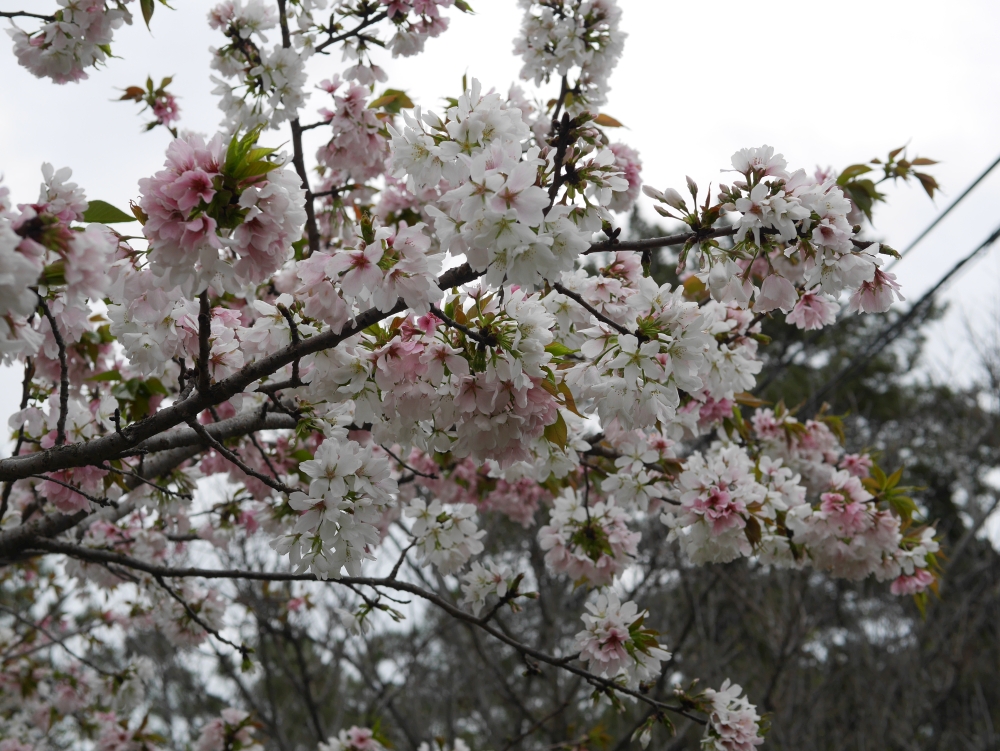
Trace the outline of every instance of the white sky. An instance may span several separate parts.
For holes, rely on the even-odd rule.
[[[998,91],[1000,87],[1000,2],[979,0],[944,3],[894,0],[842,0],[834,4],[779,0],[761,4],[720,0],[711,6],[692,0],[619,0],[624,12],[625,54],[612,79],[612,91],[606,111],[628,126],[619,136],[642,153],[644,179],[657,187],[680,186],[688,173],[702,186],[717,185],[735,149],[767,143],[784,153],[792,167],[843,166],[878,156],[909,141],[912,153],[942,160],[933,170],[946,193],[933,204],[917,186],[891,189],[891,202],[876,217],[878,231],[893,247],[902,248],[1000,152]],[[42,161],[70,167],[90,198],[107,200],[123,208],[137,195],[137,180],[159,169],[169,137],[162,129],[143,134],[136,105],[115,101],[124,87],[172,74],[182,109],[181,127],[212,134],[220,119],[208,76],[208,47],[222,38],[204,22],[209,3],[175,0],[176,12],[157,5],[152,36],[141,23],[118,31],[113,51],[120,56],[81,84],[60,86],[38,80],[17,65],[4,35],[0,42],[0,167],[15,203],[36,200]],[[406,90],[426,108],[439,108],[442,96],[458,94],[463,72],[505,92],[521,66],[510,50],[521,16],[514,0],[473,0],[474,17],[452,12],[452,29],[428,43],[426,55],[406,60],[376,59],[390,74],[389,85]],[[914,299],[1000,222],[1000,168],[896,269],[908,299]],[[997,310],[1000,250],[995,250],[948,290],[954,309],[945,323],[934,328],[931,370],[961,379],[974,367],[961,320]],[[17,409],[20,374],[0,371],[0,416]],[[337,54],[312,60],[316,82],[343,68]],[[0,0],[0,10],[42,10],[55,3]],[[282,143],[287,133],[266,135],[266,143]],[[326,104],[317,92],[311,105]]]

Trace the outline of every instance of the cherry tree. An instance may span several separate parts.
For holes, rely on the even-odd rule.
[[[441,613],[519,656],[528,669],[572,678],[566,701],[648,710],[633,737],[644,746],[679,720],[703,725],[703,748],[742,751],[762,745],[766,723],[735,680],[706,688],[682,669],[641,601],[642,584],[663,574],[645,538],[654,527],[694,566],[746,559],[759,567],[816,569],[851,581],[872,578],[924,605],[938,575],[936,535],[895,473],[844,449],[840,421],[824,409],[809,415],[755,397],[765,317],[806,332],[829,326],[840,315],[883,313],[902,295],[882,261],[896,252],[863,236],[885,182],[916,179],[932,194],[936,185],[903,151],[840,171],[795,169],[770,145],[742,149],[720,163],[726,185],[642,186],[640,155],[613,137],[619,123],[601,109],[625,41],[615,0],[518,0],[524,18],[514,46],[524,83],[502,92],[470,79],[438,110],[424,109],[388,82],[375,57],[415,55],[448,29],[449,14],[472,12],[465,0],[223,0],[206,18],[219,35],[211,64],[222,116],[218,134],[185,132],[169,79],[128,88],[120,98],[142,104],[173,135],[160,172],[142,177],[129,211],[87,197],[66,168],[42,164],[42,189],[35,203],[18,203],[0,186],[0,356],[24,373],[20,410],[10,418],[13,454],[0,462],[0,550],[2,679],[0,751],[92,744],[99,750],[168,748],[180,736],[202,749],[251,749],[267,743],[267,723],[239,699],[199,727],[172,729],[146,710],[150,664],[119,659],[121,642],[138,629],[156,629],[181,651],[209,647],[249,676],[257,668],[241,626],[264,616],[237,592],[241,582],[273,585],[285,621],[333,618],[343,644],[395,628],[400,621]],[[137,11],[152,24],[155,0],[60,0],[53,14],[9,12],[15,56],[46,85],[78,82],[102,65]],[[519,638],[518,621],[546,605],[538,583],[543,575],[576,596],[551,647]],[[623,240],[622,222],[642,191],[679,230],[670,236]],[[381,750],[391,728],[333,727],[318,749]],[[649,275],[652,255],[673,246],[679,285],[659,284]],[[328,78],[310,82],[305,63],[321,54]],[[316,129],[325,141],[314,155],[303,148],[303,132]],[[672,694],[650,691],[667,680]],[[517,739],[530,744],[530,722]]]

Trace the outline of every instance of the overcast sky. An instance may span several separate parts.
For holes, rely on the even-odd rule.
[[[774,0],[765,4],[720,0],[710,5],[692,0],[619,0],[624,12],[625,54],[614,75],[606,112],[627,125],[619,137],[641,151],[644,180],[657,187],[680,186],[689,174],[703,187],[718,183],[735,149],[767,143],[784,153],[791,167],[841,167],[878,156],[908,142],[911,153],[942,160],[933,170],[946,194],[933,203],[915,185],[890,188],[890,204],[875,217],[880,238],[901,249],[1000,152],[998,92],[1000,88],[1000,3],[988,1],[841,0],[835,3]],[[69,167],[90,196],[124,206],[137,195],[137,180],[159,169],[169,137],[162,129],[143,134],[135,105],[115,101],[124,87],[172,74],[182,110],[181,127],[211,134],[220,120],[209,79],[208,47],[222,40],[204,21],[210,3],[174,0],[175,12],[157,4],[152,35],[140,23],[118,31],[113,50],[118,57],[83,83],[60,86],[36,79],[17,65],[5,34],[0,41],[0,169],[16,203],[36,200],[42,161]],[[440,107],[441,97],[458,94],[463,72],[505,92],[521,66],[510,50],[521,19],[515,0],[472,0],[476,15],[452,14],[452,28],[428,44],[425,55],[406,60],[376,59],[390,74],[390,86],[404,89],[426,108]],[[907,297],[914,299],[1000,223],[1000,168],[896,269]],[[997,310],[1000,252],[998,248],[952,285],[945,297],[954,304],[946,321],[934,327],[929,368],[939,376],[966,377],[974,365],[962,323],[965,317],[980,325]],[[0,371],[0,415],[16,410],[20,375]],[[342,69],[338,54],[311,60],[316,82]],[[51,3],[0,0],[0,10],[41,9]],[[281,143],[288,135],[272,131],[264,142]],[[310,100],[310,109],[326,104],[317,91]]]

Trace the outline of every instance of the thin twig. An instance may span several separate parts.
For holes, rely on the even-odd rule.
[[[399,570],[409,551],[418,544],[418,539],[414,539],[407,547],[402,550],[399,558],[396,562],[388,577],[389,580],[395,580]]]
[[[270,459],[263,447],[259,443],[254,433],[250,433],[248,436],[252,443],[258,451],[270,471],[275,479],[280,479],[279,474]]]
[[[163,577],[153,574],[154,578],[161,587],[174,599],[182,606],[189,618],[199,626],[207,633],[211,635],[220,641],[238,650],[244,657],[248,657],[248,648],[244,645],[238,645],[223,636],[215,629],[205,622],[190,606],[183,597],[178,594],[168,585],[164,582]]]
[[[552,288],[564,295],[572,299],[583,307],[600,321],[612,327],[621,334],[634,336],[641,341],[646,338],[639,332],[633,332],[604,315],[588,303],[578,294],[570,290],[559,283],[553,283]]]
[[[459,323],[447,315],[433,304],[430,308],[431,313],[448,326],[462,332],[468,337],[486,346],[496,347],[498,342],[495,337],[477,332],[464,325]]]
[[[69,385],[67,356],[65,342],[60,332],[56,321],[43,297],[39,295],[39,306],[49,323],[58,349],[58,357],[60,365],[60,385],[59,414],[57,424],[57,435],[55,441],[56,446],[62,446],[66,441],[65,428],[68,411]]]
[[[115,468],[107,464],[97,466],[106,471],[115,473],[132,478],[139,484],[144,484],[153,488],[165,494],[177,497],[186,500],[193,500],[192,494],[172,490],[166,487],[153,482],[143,477],[134,471]]]
[[[501,750],[508,751],[523,740],[527,738],[546,724],[546,723],[560,714],[570,705],[571,701],[567,700],[555,710],[549,714],[534,723],[529,729],[512,740]]]
[[[302,129],[298,116],[289,122],[292,134],[293,165],[300,179],[302,188],[308,196],[311,191],[304,156],[302,137]],[[305,200],[306,218],[306,235],[311,253],[319,251],[321,239],[318,228],[313,201]],[[286,0],[278,0],[279,20],[282,38],[282,47],[288,49],[292,47],[292,43],[286,8]]]
[[[116,674],[108,672],[88,660],[88,659],[77,654],[66,645],[63,640],[58,638],[53,635],[42,626],[22,616],[16,611],[6,605],[0,604],[0,609],[6,612],[22,623],[40,632],[53,643],[61,647],[69,654],[73,657],[106,677],[115,677]]]
[[[292,314],[285,305],[279,303],[276,307],[285,319],[289,326],[291,339],[293,346],[298,346],[300,339],[297,325]],[[291,383],[297,386],[302,385],[299,374],[300,364],[299,357],[292,362],[292,372]]]
[[[363,186],[352,184],[348,184],[339,187],[313,193],[314,192],[307,193],[307,200],[330,196],[336,197],[339,193],[356,189]],[[306,130],[306,128],[302,128],[302,130]]]
[[[202,425],[192,418],[188,423],[202,438],[206,443],[248,475],[257,479],[273,489],[285,493],[292,493],[297,491],[283,483],[264,474],[258,472],[250,467],[237,455],[225,447],[208,433]]]
[[[316,52],[323,52],[327,47],[350,38],[353,36],[358,35],[360,31],[388,17],[388,13],[384,11],[364,20],[355,28],[336,36],[331,35],[329,39],[318,45],[315,49]]]
[[[588,250],[583,253],[585,255],[600,252],[631,251],[642,251],[701,241],[714,238],[733,235],[737,231],[733,226],[714,229],[697,231],[631,241],[621,241],[613,240],[592,244]]]
[[[73,491],[88,500],[100,506],[107,507],[113,507],[118,505],[107,498],[97,498],[86,493],[77,487],[54,478],[43,475],[30,475],[30,477],[54,483]]]
[[[414,473],[414,475],[430,479],[440,479],[438,475],[434,474],[428,474],[415,469],[404,461],[392,451],[384,445],[380,444],[380,448],[381,448],[400,465],[404,468]]]
[[[24,410],[27,406],[30,396],[30,389],[34,371],[34,360],[30,357],[25,358],[24,373],[22,384],[22,396],[20,404],[20,410]],[[7,512],[10,495],[15,481],[8,481],[4,486],[0,503],[0,523]],[[19,428],[17,439],[11,456],[18,456],[25,439],[24,434],[25,423],[23,421]]]
[[[571,664],[579,656],[557,657],[520,642],[502,630],[481,622],[481,619],[463,610],[438,594],[406,581],[360,577],[345,577],[328,581],[331,585],[383,587],[410,593],[433,604],[454,618],[477,626],[496,639],[515,649],[523,655],[556,667],[581,677],[592,685],[605,691],[615,691],[635,698],[651,706],[687,717],[703,725],[706,721],[690,713],[685,707],[657,701],[639,691],[622,686],[609,679],[603,678]],[[157,578],[180,578],[237,579],[271,581],[320,581],[315,575],[267,571],[188,568],[172,568],[153,564],[116,552],[73,545],[50,539],[38,539],[33,542],[34,548],[48,552],[65,554],[80,560],[119,565],[148,573]]]
[[[49,22],[53,22],[56,20],[55,16],[38,14],[24,11],[0,11],[0,18],[11,18],[24,17],[33,18]]]

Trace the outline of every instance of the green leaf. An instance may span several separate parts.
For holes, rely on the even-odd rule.
[[[848,167],[841,173],[837,180],[837,184],[842,186],[860,176],[861,175],[871,171],[871,167],[863,164],[856,164]]]
[[[143,17],[148,29],[155,8],[155,0],[140,0],[140,6]]]
[[[556,341],[553,341],[545,347],[545,351],[551,354],[555,357],[563,357],[569,354],[576,352],[577,350],[572,349],[561,343]]]
[[[39,281],[47,286],[57,286],[66,284],[65,273],[65,262],[61,259],[44,267]]]
[[[373,109],[385,106],[395,101],[397,95],[390,94],[386,94],[379,97],[372,101],[367,107]]]
[[[99,200],[92,200],[83,215],[83,221],[87,222],[104,224],[121,223],[136,221],[135,217],[125,212],[106,202]]]
[[[557,418],[555,422],[545,427],[544,432],[544,437],[551,443],[555,444],[561,448],[565,448],[568,442],[568,428],[561,414],[557,411]]]
[[[402,108],[413,108],[414,104],[408,95],[403,90],[387,89],[384,93],[369,104],[368,107],[374,109],[380,107],[393,114],[398,114]]]
[[[918,508],[911,497],[900,495],[893,495],[889,500],[889,504],[897,513],[901,518],[908,521],[912,519],[913,515],[918,512]]]
[[[144,382],[150,394],[158,394],[164,396],[170,395],[169,392],[158,378],[151,378]]]
[[[86,379],[86,380],[91,381],[103,382],[110,381],[118,381],[122,380],[122,376],[118,370],[112,370],[97,374]]]

